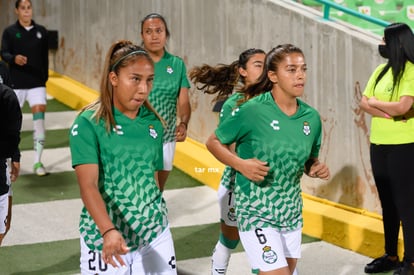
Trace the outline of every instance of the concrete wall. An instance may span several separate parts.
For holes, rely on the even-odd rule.
[[[302,6],[292,1],[260,0],[123,0],[116,1],[91,0],[32,0],[34,8],[34,19],[48,28],[59,31],[59,49],[51,55],[51,69],[71,77],[97,90],[106,51],[111,43],[119,39],[128,39],[139,43],[140,20],[149,12],[159,12],[165,16],[171,32],[171,38],[168,44],[169,51],[184,58],[188,68],[205,63],[211,64],[233,62],[245,48],[258,47],[267,51],[280,43],[293,43],[303,49],[308,66],[308,79],[304,99],[320,111],[324,125],[324,135],[320,159],[329,164],[333,177],[328,183],[303,177],[303,190],[307,193],[352,206],[379,213],[380,208],[369,162],[369,117],[359,109],[358,104],[363,89],[371,72],[382,61],[377,53],[377,47],[380,37],[359,31],[352,28],[323,20],[320,12]],[[217,118],[212,111],[211,97],[196,91],[191,91],[192,117],[189,127],[189,137],[203,143],[216,126]],[[14,1],[0,0],[0,29],[16,20],[14,14]]]

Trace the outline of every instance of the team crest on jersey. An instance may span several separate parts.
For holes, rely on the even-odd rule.
[[[42,36],[41,32],[38,31],[36,34],[37,38],[40,39],[42,38]]]
[[[122,127],[121,125],[117,125],[113,128],[113,132],[114,132],[118,135],[122,135],[125,133],[122,131]]]
[[[279,121],[277,120],[273,120],[270,124],[271,127],[276,131],[280,130],[279,123]]]
[[[227,214],[227,216],[229,220],[234,222],[235,221],[236,221],[235,209],[234,208],[230,208]]]
[[[306,120],[304,123],[303,130],[304,134],[308,136],[309,135],[311,131],[310,130],[310,126],[308,122]]]
[[[150,136],[154,138],[154,139],[157,138],[158,134],[157,134],[156,130],[155,130],[153,125],[150,125],[149,128],[149,132]]]
[[[272,264],[276,262],[278,258],[278,257],[275,251],[272,250],[270,246],[266,246],[262,248],[263,252],[262,257],[265,263]]]
[[[167,66],[167,70],[166,68],[167,73],[172,74],[173,72],[173,70],[171,66]]]

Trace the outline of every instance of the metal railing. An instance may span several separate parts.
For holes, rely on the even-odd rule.
[[[329,0],[314,0],[324,5],[323,12],[323,18],[327,20],[330,20],[330,8],[333,8],[356,17],[370,22],[378,25],[384,27],[388,26],[391,23],[374,17],[363,14],[355,10],[346,7]]]

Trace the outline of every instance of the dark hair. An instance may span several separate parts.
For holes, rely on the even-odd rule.
[[[23,0],[17,0],[15,3],[15,7],[17,10],[19,6],[22,1],[25,1]],[[32,6],[32,4],[31,0],[26,0],[31,4]]]
[[[110,49],[108,51],[105,59],[104,70],[102,74],[100,88],[100,96],[96,101],[84,107],[81,111],[88,110],[95,110],[94,116],[97,121],[101,119],[106,122],[104,123],[109,134],[111,128],[116,126],[113,112],[113,88],[111,83],[109,80],[109,74],[112,72],[118,74],[120,69],[129,65],[130,63],[135,61],[139,58],[145,58],[153,67],[154,65],[153,61],[145,50],[141,47],[132,43],[131,41],[125,40],[120,40],[111,45]],[[144,103],[145,106],[152,111],[163,121],[148,102],[148,99]]]
[[[157,18],[160,19],[163,23],[165,27],[166,35],[167,38],[171,37],[170,36],[170,32],[167,24],[165,18],[161,15],[157,13],[151,13],[146,16],[145,16],[141,22],[141,34],[143,34],[143,26],[146,20]]]
[[[228,65],[224,64],[219,64],[214,67],[206,64],[195,67],[189,71],[189,77],[195,84],[199,83],[203,85],[195,87],[207,94],[218,94],[213,101],[220,101],[225,99],[232,94],[236,85],[239,84],[239,79],[244,85],[244,78],[239,73],[238,69],[241,68],[246,69],[246,64],[253,55],[261,53],[265,54],[264,50],[252,48],[242,52],[239,56],[239,59]]]
[[[245,88],[241,91],[245,97],[239,100],[238,104],[240,104],[255,96],[264,92],[271,90],[274,84],[268,77],[268,72],[272,71],[276,72],[280,63],[284,60],[287,55],[294,53],[298,53],[304,55],[301,49],[291,44],[283,44],[275,47],[268,52],[265,59],[264,69],[257,82]]]
[[[407,24],[403,23],[393,23],[384,28],[384,36],[385,46],[387,50],[388,54],[388,62],[378,76],[375,85],[380,81],[387,71],[391,68],[393,76],[393,89],[398,86],[401,78],[404,72],[406,62],[409,61],[414,63],[414,35],[411,29]]]

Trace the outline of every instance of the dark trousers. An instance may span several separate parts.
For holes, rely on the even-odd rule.
[[[396,256],[398,249],[398,237],[400,221],[402,225],[404,242],[404,259],[408,262],[414,262],[414,143],[409,144],[391,145],[379,145],[371,144],[371,148],[370,152],[372,169],[381,204],[382,208],[385,242],[385,252],[389,255]]]

